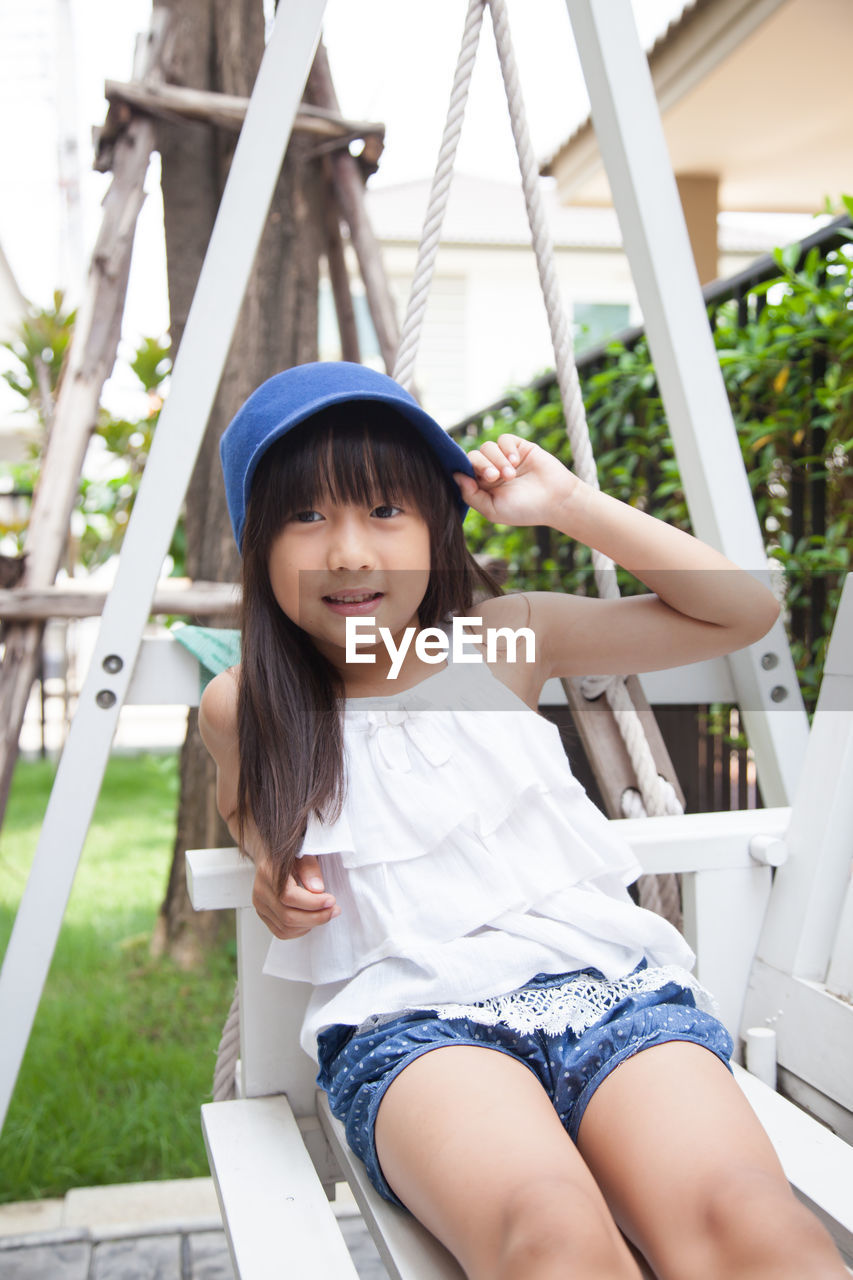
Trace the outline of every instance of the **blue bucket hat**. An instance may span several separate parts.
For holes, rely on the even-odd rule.
[[[274,376],[262,384],[240,408],[221,438],[220,451],[228,508],[237,545],[241,548],[247,505],[255,471],[263,455],[272,444],[308,418],[333,405],[355,402],[375,402],[394,408],[402,421],[414,428],[430,448],[449,477],[458,470],[473,477],[473,469],[466,454],[433,418],[426,413],[412,396],[390,377],[359,364],[347,362],[320,362],[296,366]],[[460,516],[464,519],[468,509],[455,485]]]

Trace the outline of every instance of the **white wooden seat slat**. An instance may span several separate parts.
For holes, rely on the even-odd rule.
[[[285,1095],[208,1104],[202,1107],[202,1123],[210,1165],[221,1208],[236,1276],[262,1280],[279,1280],[283,1277],[356,1280],[358,1274]]]
[[[369,1180],[364,1165],[352,1152],[347,1143],[344,1127],[331,1113],[325,1093],[320,1090],[317,1094],[317,1107],[322,1127],[373,1238],[391,1280],[464,1280],[463,1272],[454,1258],[416,1219],[381,1197]]]
[[[781,1095],[741,1067],[735,1065],[735,1077],[769,1135],[788,1179],[796,1193],[819,1217],[833,1236],[848,1265],[853,1264],[853,1148]]]

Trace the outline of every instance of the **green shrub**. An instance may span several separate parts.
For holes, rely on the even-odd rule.
[[[711,320],[715,343],[768,556],[784,570],[786,614],[794,659],[806,705],[814,708],[827,644],[845,572],[849,570],[853,493],[853,257],[846,243],[824,254],[814,247],[802,262],[799,245],[775,253],[779,274],[753,290],[751,318],[744,324],[734,300],[712,309]],[[691,529],[686,501],[647,342],[643,335],[629,343],[616,339],[592,361],[579,360],[580,379],[602,489],[683,529]],[[543,528],[497,528],[473,511],[465,522],[471,549],[506,559],[517,589],[560,589],[592,594],[590,550]],[[513,391],[503,407],[467,429],[466,449],[508,431],[537,442],[571,466],[571,454],[558,392],[553,378],[542,378],[534,386]],[[620,569],[620,587],[626,595],[644,588]]]

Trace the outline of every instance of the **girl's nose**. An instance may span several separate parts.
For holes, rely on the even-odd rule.
[[[336,570],[358,571],[371,569],[376,566],[369,533],[358,520],[346,520],[340,522],[336,527],[329,546],[329,569]]]

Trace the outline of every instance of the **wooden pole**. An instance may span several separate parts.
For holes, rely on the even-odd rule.
[[[331,157],[333,180],[339,206],[349,227],[350,237],[358,260],[370,311],[386,370],[390,374],[394,366],[399,339],[395,310],[381,258],[380,248],[367,216],[364,185],[357,161],[346,151],[337,151]],[[340,115],[340,109],[334,88],[325,47],[321,44],[318,49],[309,79],[306,92],[311,101],[331,112]]]
[[[75,619],[97,616],[102,613],[107,594],[106,590],[80,586],[53,585],[39,588],[0,589],[0,622],[44,622],[52,618]],[[240,602],[240,586],[227,583],[165,579],[157,586],[151,608],[151,615],[182,614],[194,616],[215,616],[237,610]]]
[[[37,589],[52,584],[62,563],[83,460],[96,422],[102,388],[114,365],[119,338],[136,221],[144,200],[144,181],[155,140],[154,122],[146,118],[133,119],[115,145],[113,181],[104,201],[102,225],[92,257],[85,295],[80,307],[31,510],[23,585]],[[4,661],[0,670],[0,826],[4,816],[17,754],[17,745],[31,688],[37,673],[44,622],[33,622],[6,628]],[[153,74],[162,44],[163,28],[153,25],[144,47],[147,74]]]
[[[348,272],[340,226],[341,211],[338,204],[331,168],[331,158],[326,156],[324,164],[325,187],[324,196],[324,208],[326,243],[326,255],[340,338],[342,359],[356,363],[361,361],[360,347]]]
[[[176,118],[203,122],[236,132],[242,127],[249,101],[246,97],[157,82],[121,82],[106,80],[105,97],[112,103],[126,104],[137,112],[172,120]],[[294,132],[308,133],[328,139],[353,140],[371,135],[384,136],[384,124],[377,122],[362,122],[345,119],[336,112],[314,106],[302,105],[294,121]],[[99,139],[106,141],[110,131],[108,125],[99,131]]]

